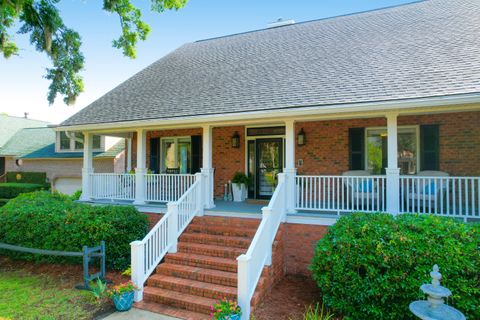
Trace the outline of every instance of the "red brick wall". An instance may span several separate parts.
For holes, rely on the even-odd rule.
[[[463,113],[456,113],[414,116],[403,116],[398,118],[398,125],[410,125],[438,124],[440,129],[440,170],[447,172],[452,175],[480,175],[480,126],[480,112],[467,112]],[[297,169],[300,174],[340,174],[348,169],[348,129],[352,127],[365,127],[386,126],[386,118],[372,118],[370,119],[338,120],[296,123],[296,130],[297,134],[303,127],[308,141],[305,146],[296,146],[296,160],[303,159],[305,164]]]
[[[232,127],[225,127],[213,128],[212,134],[213,140],[213,166],[215,169],[215,190],[214,188],[215,197],[222,197],[224,193],[224,186],[228,181],[232,179],[234,174],[238,171],[245,172],[245,134],[243,126],[236,126]],[[233,148],[231,144],[231,138],[236,131],[240,136],[240,148]]]
[[[289,274],[309,276],[311,275],[308,269],[314,255],[316,244],[326,233],[328,226],[298,224],[286,223],[283,230],[284,234],[284,260],[286,273]]]

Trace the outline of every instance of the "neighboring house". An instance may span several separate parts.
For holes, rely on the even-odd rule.
[[[172,313],[182,317],[202,318],[198,313],[209,312],[208,304],[218,297],[236,297],[244,311],[244,319],[248,319],[250,303],[254,306],[260,300],[254,294],[259,278],[266,288],[264,265],[283,272],[307,274],[315,243],[338,216],[354,211],[400,213],[421,212],[472,220],[480,218],[480,3],[476,0],[433,0],[357,14],[275,27],[186,44],[135,75],[61,124],[57,130],[84,133],[87,142],[83,172],[84,201],[115,200],[167,213],[146,239],[132,244],[132,278],[141,288],[156,268],[157,272],[135,299],[146,300],[136,306],[168,313],[171,307],[198,312],[194,316],[178,311]],[[92,136],[97,133],[128,137],[136,174],[104,176],[93,171],[91,154]],[[253,181],[248,190],[248,197],[257,203],[262,199],[270,200],[267,208],[252,204],[237,204],[223,201],[225,186],[237,170],[249,174]],[[239,221],[241,217],[263,218],[260,227]],[[283,237],[281,250],[271,244],[274,237]],[[225,220],[214,220],[213,215],[222,215]],[[166,262],[157,266],[168,251]],[[203,214],[209,217],[200,219],[192,216]],[[284,232],[276,233],[280,225]]]
[[[68,137],[65,132],[56,132],[51,128],[45,127],[19,129],[0,149],[0,156],[5,159],[5,171],[45,172],[53,189],[63,193],[70,194],[81,188],[81,171],[83,159],[83,145],[80,134],[78,142]],[[94,157],[93,165],[97,172],[110,172],[125,173],[125,160],[124,155],[125,144],[123,139],[100,136],[95,136],[93,145]]]
[[[9,116],[5,114],[0,114],[0,149],[7,143],[10,138],[20,130],[24,128],[35,127],[45,127],[49,124],[46,122],[37,120],[29,119],[25,117],[19,117]],[[5,174],[5,157],[0,156],[0,182],[2,182]]]

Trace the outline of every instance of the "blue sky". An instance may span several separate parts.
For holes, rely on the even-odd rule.
[[[59,123],[104,94],[134,74],[184,43],[204,39],[247,31],[265,28],[268,23],[281,17],[299,22],[352,13],[411,2],[403,0],[311,0],[307,1],[263,0],[189,0],[187,6],[179,11],[156,14],[149,11],[148,1],[133,1],[144,8],[144,19],[153,28],[148,40],[139,44],[137,59],[132,60],[123,56],[119,50],[112,48],[111,41],[119,35],[120,28],[117,17],[101,10],[101,0],[62,0],[60,6],[65,24],[81,33],[83,44],[83,52],[86,58],[85,69],[82,73],[85,84],[85,89],[74,106],[65,106],[59,96],[54,106],[48,106],[46,98],[49,82],[42,78],[50,64],[45,55],[35,51],[25,35],[14,35],[21,50],[19,56],[6,60],[0,56],[0,113],[22,116],[24,112],[29,112],[29,117]]]

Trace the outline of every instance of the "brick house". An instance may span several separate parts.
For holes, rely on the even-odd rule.
[[[145,212],[158,213],[157,222],[146,238],[132,243],[132,280],[143,289],[136,296],[137,306],[183,318],[203,319],[215,299],[226,297],[238,299],[245,318],[284,273],[307,274],[314,245],[339,216],[353,211],[434,214],[456,217],[468,221],[480,218],[480,45],[479,2],[471,0],[432,0],[374,11],[296,24],[280,23],[270,28],[186,44],[135,75],[60,125],[59,130],[84,133],[85,141],[83,176],[83,201],[98,202],[106,199],[136,205]],[[128,175],[96,174],[92,167],[91,145],[93,134],[112,134],[127,138],[127,162],[137,173]],[[237,171],[251,177],[246,203],[233,203],[225,197],[229,182]]]
[[[3,165],[4,172],[45,172],[52,189],[67,194],[71,194],[81,188],[81,174],[83,155],[83,145],[81,141],[77,141],[72,137],[67,137],[65,132],[56,132],[45,123],[34,122],[34,126],[17,130],[5,143],[0,149],[0,156],[3,160]],[[93,154],[94,158],[93,163],[96,172],[104,172],[125,173],[125,139],[103,136],[95,136],[94,141]]]

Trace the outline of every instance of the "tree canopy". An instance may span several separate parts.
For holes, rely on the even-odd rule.
[[[83,82],[80,72],[84,66],[84,57],[81,51],[81,38],[78,32],[66,26],[63,21],[58,6],[59,0],[0,0],[0,54],[7,58],[18,54],[18,48],[12,37],[12,29],[17,21],[21,23],[18,32],[22,34],[29,34],[31,44],[40,52],[44,52],[52,62],[52,66],[46,70],[45,78],[50,80],[48,95],[48,100],[51,105],[58,94],[63,96],[65,104],[73,104],[78,96],[83,90]],[[117,14],[120,20],[121,34],[119,38],[113,40],[113,47],[120,49],[126,57],[136,58],[136,46],[139,40],[145,40],[151,29],[142,19],[142,11],[133,4],[131,0],[103,0],[103,10]],[[177,10],[183,7],[188,0],[150,0],[152,11],[160,13],[166,10]]]

